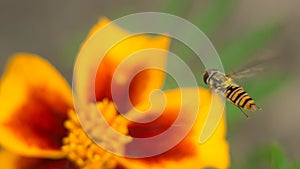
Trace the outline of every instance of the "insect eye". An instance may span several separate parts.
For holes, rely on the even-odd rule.
[[[209,76],[207,71],[205,71],[203,75],[203,80],[205,84],[207,84],[207,80]]]

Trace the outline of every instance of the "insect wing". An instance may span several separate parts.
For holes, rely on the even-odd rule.
[[[243,68],[237,71],[227,74],[225,75],[230,78],[237,79],[248,78],[263,72],[264,71],[267,64],[274,63],[274,61],[279,57],[274,56],[274,54],[270,52],[268,52],[263,56],[258,59],[257,59],[249,64]]]
[[[235,79],[249,78],[252,77],[261,72],[264,70],[262,67],[250,67],[252,68],[248,68],[240,71],[234,72],[227,74],[226,75],[227,77]]]

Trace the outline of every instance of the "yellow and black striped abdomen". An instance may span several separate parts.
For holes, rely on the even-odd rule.
[[[253,100],[243,88],[239,86],[235,85],[230,85],[226,90],[225,95],[228,100],[237,106],[245,109],[252,110],[256,110],[257,108]]]

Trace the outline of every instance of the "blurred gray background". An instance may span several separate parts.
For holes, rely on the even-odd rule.
[[[249,119],[246,119],[229,139],[232,145],[232,158],[242,156],[249,151],[257,144],[266,143],[273,140],[279,143],[290,157],[300,159],[300,109],[298,101],[300,101],[300,93],[298,88],[300,80],[298,73],[300,73],[300,38],[298,30],[300,30],[300,0],[289,0],[283,1],[275,0],[238,0],[236,6],[232,10],[230,15],[225,22],[221,24],[220,31],[213,35],[212,40],[215,44],[223,43],[245,31],[262,24],[270,20],[281,20],[285,25],[283,30],[268,48],[282,57],[277,65],[295,75],[291,82],[272,95],[271,99],[264,103],[263,108],[263,113],[257,113]],[[154,11],[159,11],[161,8],[162,1],[158,0],[147,1],[135,0],[113,0],[109,1],[91,0],[86,1],[72,0],[58,1],[60,0],[45,1],[29,0],[25,1],[9,0],[0,0],[0,67],[2,72],[6,61],[13,53],[25,51],[38,54],[50,60],[69,81],[71,80],[73,64],[73,60],[79,45],[85,37],[89,30],[97,21],[100,16],[105,16],[111,19],[115,19],[124,15],[137,12]],[[190,8],[199,9],[205,7],[209,0],[194,1]]]

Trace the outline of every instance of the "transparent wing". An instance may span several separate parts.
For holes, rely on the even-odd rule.
[[[262,73],[264,69],[261,67],[250,67],[252,68],[247,68],[240,71],[233,72],[228,74],[226,74],[226,76],[231,78],[236,79],[249,78],[254,76],[260,73],[261,71]]]
[[[265,54],[267,55],[262,56],[254,61],[253,61],[249,64],[243,68],[237,71],[232,72],[228,74],[226,74],[226,76],[231,78],[236,79],[249,78],[254,76],[265,71],[265,68],[267,65],[270,66],[269,64],[274,63],[274,60],[278,59],[271,53]]]

